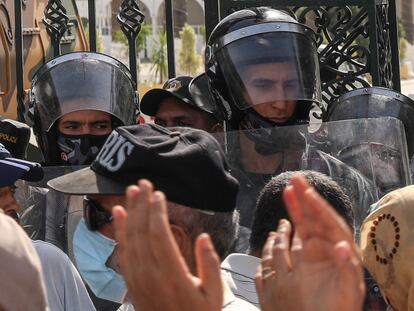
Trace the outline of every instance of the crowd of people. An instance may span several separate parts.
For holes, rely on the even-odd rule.
[[[76,52],[57,57],[40,68],[34,76],[30,92],[27,124],[7,119],[0,120],[0,229],[3,233],[0,238],[0,311],[88,311],[251,310],[414,310],[414,274],[410,232],[414,229],[411,206],[414,196],[408,161],[413,152],[414,122],[408,117],[414,110],[414,102],[395,91],[374,88],[340,98],[328,107],[323,103],[315,33],[287,11],[256,7],[234,12],[219,22],[210,35],[206,48],[205,72],[198,77],[181,76],[170,79],[160,88],[150,90],[140,100],[128,69],[120,62],[106,55],[88,52]],[[32,127],[43,161],[35,162],[34,147],[27,152]],[[136,124],[140,112],[154,118],[152,123]],[[386,130],[393,133],[392,145],[379,134]],[[319,131],[309,131],[311,119],[316,116]],[[342,129],[359,126],[355,136]]]

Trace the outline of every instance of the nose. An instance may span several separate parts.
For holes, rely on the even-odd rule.
[[[3,201],[1,205],[2,205],[1,207],[5,213],[6,214],[10,216],[15,214],[20,210],[20,206],[12,194],[2,200]]]
[[[81,132],[80,135],[87,135],[92,134],[92,126],[89,124],[83,124],[81,128]]]
[[[271,102],[271,104],[270,104],[273,109],[279,111],[282,115],[282,113],[286,112],[287,108],[287,102],[284,100],[278,100]]]

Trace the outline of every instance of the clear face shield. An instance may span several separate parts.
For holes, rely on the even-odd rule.
[[[403,159],[400,151],[381,143],[370,142],[363,142],[360,144],[348,147],[342,150],[341,151],[338,156],[343,162],[361,167],[361,173],[371,180],[374,180],[381,193],[387,193],[401,187],[401,181],[405,179],[403,168]],[[356,161],[367,161],[368,165],[357,164]]]
[[[48,63],[37,72],[32,84],[30,97],[31,107],[36,106],[38,117],[44,131],[49,131],[57,119],[68,113],[81,110],[96,110],[110,113],[125,125],[133,124],[137,100],[136,91],[129,72],[125,66],[108,56],[94,53],[70,53],[57,58]]]
[[[321,103],[319,69],[316,44],[306,33],[299,33],[305,30],[301,28],[295,32],[269,32],[256,34],[244,37],[228,44],[218,51],[217,58],[222,67],[222,72],[227,73],[224,77],[227,88],[235,104],[241,110],[252,108],[265,117],[277,123],[285,122],[292,116],[296,108],[296,104],[301,101]],[[267,106],[272,105],[284,113],[269,113]],[[253,26],[269,27],[277,27],[277,22]],[[285,27],[294,27],[294,24],[289,24]],[[250,32],[248,27],[246,33]]]
[[[228,160],[241,186],[238,203],[241,211],[241,219],[247,223],[251,222],[258,194],[263,187],[270,178],[286,171],[307,170],[314,170],[329,176],[345,189],[353,204],[355,213],[355,234],[358,235],[358,229],[363,220],[368,215],[370,205],[378,200],[387,192],[395,188],[401,188],[411,183],[404,130],[400,121],[394,118],[380,118],[376,119],[363,119],[329,122],[324,122],[316,132],[309,125],[275,127],[268,129],[260,129],[233,131],[226,133],[227,142],[226,147]],[[268,139],[274,139],[268,144],[257,144],[247,139],[249,130]]]
[[[412,120],[414,119],[414,101],[410,98],[402,94],[390,89],[379,87],[366,88],[356,89],[346,93],[337,99],[329,108],[327,117],[330,121],[365,118],[370,118],[393,117],[401,120],[404,127],[408,150],[408,154],[411,159],[414,153],[414,128]],[[390,146],[390,142],[386,134],[376,140],[379,143],[386,141],[385,145]],[[378,134],[384,133],[384,130],[378,130]]]

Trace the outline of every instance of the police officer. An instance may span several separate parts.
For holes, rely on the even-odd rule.
[[[32,81],[32,86],[30,92],[30,112],[38,144],[43,154],[46,165],[85,165],[90,164],[113,129],[118,126],[134,124],[135,120],[134,114],[137,107],[136,87],[127,68],[119,61],[103,54],[84,52],[75,52],[58,57],[48,62],[37,71]]]
[[[74,166],[90,164],[93,160],[114,128],[123,125],[130,125],[135,123],[135,112],[138,107],[138,103],[135,84],[128,69],[119,61],[107,55],[87,52],[76,52],[63,55],[48,62],[37,71],[33,79],[30,94],[30,109],[29,116],[32,120],[34,132],[46,166]],[[76,206],[76,198],[65,197],[49,190],[47,197],[45,240],[54,244],[69,253],[71,224],[74,220],[70,216],[70,206]],[[45,170],[46,175],[45,180],[64,174],[64,169],[58,170],[51,168]],[[91,295],[98,309],[101,303],[108,307],[108,302],[102,302]]]
[[[204,130],[211,133],[223,131],[221,116],[214,101],[206,99],[204,89],[208,86],[205,74],[194,78],[187,76],[180,76],[167,80],[162,89],[151,89],[143,96],[140,102],[140,111],[145,114],[154,118],[154,123],[166,127],[175,127],[179,126],[190,127]]]
[[[227,124],[227,130],[240,130],[238,134],[228,136],[229,144],[238,145],[236,149],[230,146],[229,150],[238,149],[235,155],[230,155],[234,173],[246,191],[240,191],[239,204],[242,226],[250,227],[253,216],[255,201],[260,190],[272,176],[288,169],[293,170],[298,169],[297,160],[302,154],[286,157],[282,151],[289,148],[286,143],[302,142],[301,137],[291,137],[289,142],[284,136],[277,137],[278,132],[272,131],[267,134],[259,130],[307,123],[312,106],[321,106],[321,94],[317,50],[315,36],[312,30],[298,22],[286,12],[264,7],[260,7],[236,11],[219,22],[212,32],[206,50],[206,71],[212,92]],[[287,158],[294,159],[293,164],[288,164]]]
[[[354,169],[348,167],[337,159],[319,149],[308,144],[310,136],[305,130],[296,130],[292,125],[307,124],[314,111],[324,112],[321,96],[320,75],[316,40],[314,32],[306,26],[299,23],[287,12],[264,7],[260,7],[236,11],[222,20],[211,33],[206,51],[206,71],[212,92],[227,122],[228,129],[239,131],[234,134],[227,134],[230,161],[233,167],[233,174],[238,178],[241,188],[237,204],[241,214],[241,226],[250,227],[253,217],[255,203],[258,193],[271,177],[284,171],[305,169],[318,171],[327,174],[345,188],[355,205],[364,206],[373,201],[370,191],[370,184]]]
[[[312,30],[296,21],[292,16],[285,12],[263,7],[237,11],[223,19],[214,29],[208,41],[206,52],[206,70],[213,93],[222,109],[225,118],[232,129],[265,128],[284,125],[301,124],[307,122],[310,109],[313,104],[321,105],[321,98],[319,70],[315,36]]]
[[[328,121],[337,121],[353,119],[382,118],[378,123],[377,128],[369,133],[370,140],[362,140],[359,135],[354,135],[353,139],[339,139],[335,142],[337,146],[339,158],[344,162],[359,169],[364,175],[377,185],[380,197],[391,191],[405,186],[411,183],[409,173],[407,158],[412,160],[414,153],[414,111],[414,100],[396,91],[381,87],[370,87],[349,91],[337,99],[328,109],[327,117]],[[364,165],[360,162],[367,162],[367,158],[372,165]],[[404,129],[400,130],[401,123]],[[405,142],[408,146],[405,151]],[[405,132],[405,136],[401,132]]]

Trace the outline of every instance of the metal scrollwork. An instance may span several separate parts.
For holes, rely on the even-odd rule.
[[[123,32],[128,39],[132,37],[136,38],[141,29],[141,25],[144,20],[145,16],[140,9],[136,0],[124,0],[121,5],[120,10],[117,16],[118,23],[119,23]]]
[[[370,85],[364,77],[370,73],[370,67],[371,55],[368,48],[369,43],[368,39],[368,15],[366,9],[362,7],[334,6],[328,6],[324,7],[295,7],[293,10],[297,17],[299,22],[305,23],[313,29],[317,35],[317,40],[320,63],[323,97],[325,103],[328,104],[344,93],[355,88],[366,87]]]
[[[68,27],[69,18],[66,13],[67,13],[66,9],[62,4],[60,0],[49,0],[47,5],[44,11],[44,17],[43,21],[45,24],[47,31],[53,42],[54,54],[56,56],[60,55],[60,41],[62,37],[66,31]]]
[[[5,21],[7,25],[3,25],[5,33],[6,33],[6,38],[9,45],[12,45],[13,43],[13,38],[14,38],[12,29],[11,24],[10,16],[5,3],[4,0],[0,0],[0,11],[4,13],[3,14],[5,17]],[[1,24],[1,20],[0,18],[0,22]]]
[[[130,69],[133,79],[137,84],[137,75],[136,52],[136,39],[141,29],[141,24],[143,23],[145,16],[139,7],[137,0],[124,0],[121,5],[120,10],[117,16],[118,23],[119,23],[122,31],[128,39],[129,47],[129,53]]]
[[[379,60],[380,80],[380,85],[389,88],[393,89],[393,79],[392,62],[391,64],[392,57],[391,48],[389,27],[390,27],[388,20],[388,5],[377,5],[377,14],[376,16],[377,20],[378,46]]]
[[[235,10],[258,5],[270,5],[277,9],[288,8],[295,14],[298,21],[307,25],[315,31],[317,41],[320,64],[323,96],[324,102],[328,105],[338,97],[349,90],[368,86],[372,83],[376,86],[381,86],[399,90],[398,50],[396,39],[396,23],[395,0],[372,1],[361,1],[360,5],[353,1],[345,0],[334,4],[329,0],[308,1],[290,0],[279,0],[274,2],[266,0],[222,0],[223,4],[220,10],[223,16]]]

